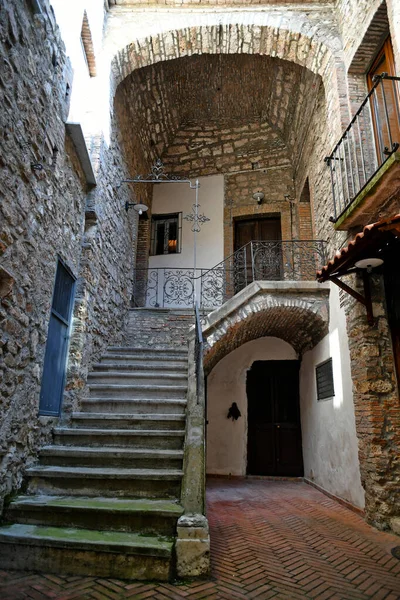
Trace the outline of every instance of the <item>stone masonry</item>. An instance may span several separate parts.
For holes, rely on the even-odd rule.
[[[101,26],[102,46],[89,63],[95,66],[99,93],[91,109],[90,126],[83,132],[96,183],[88,183],[81,152],[66,129],[72,92],[77,85],[49,0],[3,0],[0,15],[0,195],[0,327],[0,500],[20,487],[26,467],[33,463],[40,447],[47,442],[56,419],[37,416],[40,388],[57,257],[62,258],[77,278],[77,284],[62,419],[66,421],[87,395],[87,374],[109,343],[119,343],[124,338],[131,300],[134,266],[147,267],[150,236],[152,186],[119,186],[120,181],[136,174],[146,175],[155,159],[161,157],[170,173],[187,177],[223,173],[225,182],[224,231],[225,256],[233,252],[233,218],[278,213],[281,217],[283,238],[326,239],[330,256],[354,233],[336,232],[329,221],[332,210],[330,175],[323,158],[329,155],[365,94],[365,74],[385,34],[391,33],[397,72],[400,67],[400,7],[397,0],[340,0],[334,1],[250,0],[245,2],[109,0]],[[375,325],[367,327],[363,308],[351,301],[346,304],[361,472],[366,495],[367,520],[382,528],[398,528],[399,443],[398,397],[382,282],[376,279],[374,293]],[[249,305],[221,326],[214,346],[209,348],[209,367],[239,344],[272,331],[291,342],[301,352],[317,343],[326,332],[325,294],[319,305],[314,292],[302,300],[297,293],[269,297],[271,304]],[[149,206],[148,221],[124,210],[124,202],[141,200]],[[251,198],[260,188],[267,196],[260,208]],[[89,39],[91,21],[85,18],[85,40]]]

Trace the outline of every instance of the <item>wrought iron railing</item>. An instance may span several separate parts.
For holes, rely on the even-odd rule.
[[[308,240],[272,241],[251,241],[211,269],[173,268],[169,267],[142,269],[136,269],[134,282],[133,305],[138,306],[173,308],[192,308],[197,300],[202,310],[212,310],[220,306],[228,299],[254,281],[286,281],[315,280],[315,272],[326,263],[325,247],[327,242],[319,240]]]
[[[331,181],[334,205],[334,214],[331,218],[335,223],[357,196],[370,181],[389,156],[399,148],[400,140],[400,133],[399,86],[400,78],[388,76],[386,72],[374,77],[373,86],[330,155],[324,159],[330,167]]]

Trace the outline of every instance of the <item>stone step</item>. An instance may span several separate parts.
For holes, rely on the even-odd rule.
[[[21,524],[0,527],[0,562],[3,569],[11,569],[37,571],[78,575],[88,575],[114,578],[147,580],[154,579],[166,581],[170,577],[173,540],[141,535],[135,533],[41,526]]]
[[[187,388],[187,384],[181,385],[165,385],[153,384],[149,385],[143,384],[126,384],[90,383],[89,387],[91,397],[106,397],[131,398],[171,398],[182,399],[186,397]]]
[[[144,371],[133,369],[126,371],[118,370],[114,371],[105,369],[89,373],[87,381],[90,387],[95,384],[135,385],[161,386],[182,385],[187,388],[188,372],[177,373],[171,372],[154,372],[150,370]]]
[[[185,426],[186,418],[184,414],[164,414],[152,413],[123,414],[125,413],[116,414],[105,412],[101,413],[79,412],[72,413],[71,427],[108,428],[118,429],[141,430],[151,430],[155,429],[170,430],[183,429]]]
[[[148,348],[144,348],[140,346],[115,346],[113,347],[108,347],[107,350],[106,355],[111,355],[115,356],[122,355],[135,355],[139,358],[144,355],[147,355],[154,358],[161,358],[165,360],[178,359],[187,359],[188,353],[187,347],[179,347],[181,346],[173,347],[169,346],[160,348],[154,347]]]
[[[82,496],[93,496],[141,498],[152,498],[177,499],[180,495],[180,485],[183,471],[176,469],[145,469],[90,467],[78,467],[44,466],[39,465],[28,469],[26,473],[29,478],[28,485],[28,494]]]
[[[4,520],[9,523],[19,522],[24,524],[79,528],[134,532],[153,535],[174,535],[176,531],[176,522],[183,512],[183,508],[177,502],[159,500],[94,497],[54,496],[20,496],[12,502],[4,511]]]
[[[183,454],[183,450],[167,450],[163,449],[159,450],[154,449],[106,447],[70,446],[57,446],[53,445],[43,447],[40,451],[40,465],[92,467],[100,467],[106,465],[113,468],[117,467],[141,469],[142,468],[149,469],[153,468],[164,469],[182,469]]]
[[[114,429],[57,427],[53,429],[54,437],[54,444],[59,445],[92,446],[100,446],[123,447],[135,445],[136,448],[178,449],[182,448],[185,430],[181,429],[177,430],[136,430]]]
[[[180,414],[184,415],[186,410],[186,399],[156,398],[122,398],[100,397],[91,397],[81,401],[82,410],[88,413],[99,413],[107,412],[111,414],[155,414],[162,415]]]
[[[128,355],[121,355],[119,358],[112,355],[107,359],[107,355],[103,355],[100,362],[93,365],[93,372],[102,371],[121,371],[134,369],[140,371],[175,373],[183,373],[187,375],[188,367],[188,363],[187,359],[177,360],[178,359],[165,360],[160,357],[155,359],[148,357],[132,358]]]

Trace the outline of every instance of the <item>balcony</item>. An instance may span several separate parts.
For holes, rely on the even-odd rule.
[[[385,73],[374,78],[373,88],[364,100],[330,156],[325,159],[330,168],[334,210],[331,220],[336,230],[348,230],[352,228],[359,228],[382,217],[382,210],[389,215],[392,207],[387,202],[400,185],[400,131],[399,86],[400,78],[389,76]]]
[[[315,273],[326,263],[326,242],[319,240],[293,241],[251,241],[226,259],[211,269],[198,269],[174,267],[168,267],[144,269],[136,269],[134,282],[133,307],[174,308],[192,308],[196,300],[203,311],[209,312],[221,306],[226,301],[254,281],[279,281],[283,282],[300,281],[315,281]]]

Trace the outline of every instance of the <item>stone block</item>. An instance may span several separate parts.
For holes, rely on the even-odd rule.
[[[210,539],[207,518],[203,515],[183,515],[178,521],[176,547],[177,571],[178,577],[196,577],[208,575],[210,570]]]

